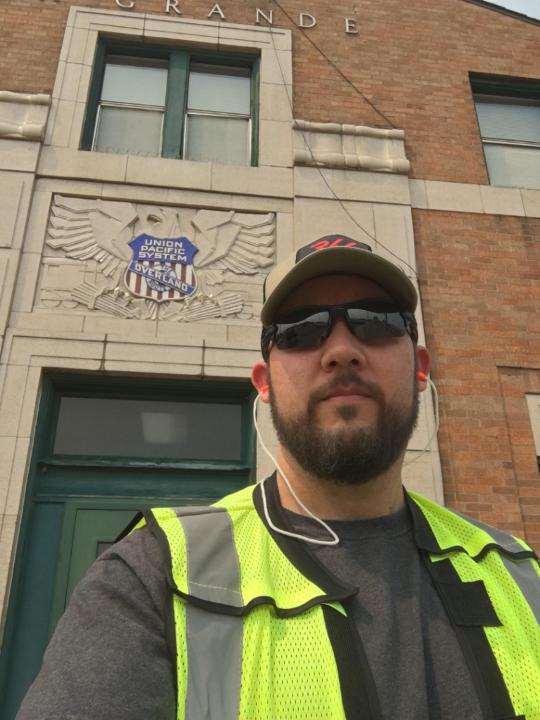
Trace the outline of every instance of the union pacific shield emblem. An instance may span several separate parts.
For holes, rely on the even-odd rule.
[[[125,272],[124,278],[126,285],[130,292],[137,296],[159,302],[179,300],[186,298],[194,294],[197,288],[197,283],[193,265],[193,258],[198,249],[187,237],[169,238],[159,238],[143,233],[134,238],[129,244],[132,250],[132,258]]]

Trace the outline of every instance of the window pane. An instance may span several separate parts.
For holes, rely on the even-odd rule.
[[[98,128],[94,146],[96,151],[121,153],[145,156],[158,156],[160,151],[163,113],[159,111],[103,106],[99,110]]]
[[[482,137],[488,138],[540,142],[540,106],[482,102],[477,102],[476,106]]]
[[[491,185],[522,187],[527,188],[540,189],[540,149],[484,143],[484,148]]]
[[[187,120],[187,143],[186,159],[201,161],[213,161],[218,163],[247,165],[250,161],[249,152],[249,119],[208,116],[190,116]]]
[[[149,67],[145,66],[116,64],[108,63],[105,69],[101,100],[146,105],[165,106],[167,75],[167,67]]]
[[[220,72],[197,71],[196,67],[191,71],[189,79],[188,108],[194,110],[200,110],[246,114],[250,115],[250,83],[249,70],[242,68],[237,69],[225,68]]]
[[[114,456],[137,458],[224,460],[241,460],[241,405],[229,403],[207,403],[98,398],[83,398],[63,397],[61,403],[54,449],[55,454]]]

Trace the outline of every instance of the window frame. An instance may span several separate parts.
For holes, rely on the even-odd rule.
[[[254,110],[251,99],[253,95],[253,87],[250,88],[250,110],[249,114],[206,110],[197,109],[189,107],[189,84],[190,76],[188,73],[187,86],[187,94],[184,113],[183,142],[184,153],[185,155],[185,148],[190,146],[188,145],[190,118],[197,117],[206,117],[246,119],[248,122],[248,136],[251,140],[248,149],[249,160],[246,164],[247,166],[251,165],[253,136],[253,120]],[[197,60],[194,64],[203,66]],[[220,67],[235,67],[223,65]],[[190,64],[194,63],[192,58]],[[251,70],[249,76],[251,80]]]
[[[48,429],[44,437],[40,438],[40,462],[44,467],[85,468],[102,468],[111,467],[137,469],[156,468],[175,470],[227,472],[253,472],[255,440],[251,419],[252,415],[253,391],[250,383],[234,381],[206,381],[186,380],[172,382],[167,378],[146,378],[137,382],[132,377],[124,376],[111,378],[89,375],[67,375],[54,373],[46,374],[44,381],[49,389],[50,400],[47,406],[45,422]],[[55,453],[54,444],[62,397],[150,400],[163,400],[165,394],[168,401],[183,401],[187,402],[237,404],[241,410],[241,454],[238,460],[185,458],[137,457],[117,455],[79,454]]]
[[[159,154],[154,157],[161,157],[163,150],[164,127],[166,108],[166,97],[162,106],[148,104],[142,105],[139,103],[129,103],[111,100],[104,100],[100,97],[98,97],[93,133],[91,145],[92,150],[98,152],[108,152],[95,149],[97,139],[103,113],[103,108],[124,108],[141,110],[146,111],[159,111],[161,115],[159,146]],[[101,95],[103,87],[107,62],[106,63],[107,55],[104,64],[100,91],[99,95]],[[138,67],[151,66],[151,63],[140,62]],[[125,57],[129,59],[137,60],[137,57],[126,55],[121,57]],[[135,67],[136,63],[125,62],[124,64],[128,66]],[[168,67],[165,61],[161,61],[164,68],[168,72]],[[111,59],[119,56],[110,55]],[[141,60],[148,60],[151,58],[145,58]],[[154,65],[157,66],[157,59]]]
[[[540,161],[540,138],[538,141],[518,140],[506,138],[497,138],[483,135],[478,116],[477,105],[481,103],[496,103],[517,106],[540,106],[540,80],[497,76],[493,76],[470,73],[469,78],[477,125],[482,148],[487,175],[490,185],[497,187],[527,187],[512,185],[497,185],[492,181],[485,150],[486,145],[493,146],[520,147],[538,150]]]
[[[249,69],[251,78],[250,109],[250,163],[242,166],[258,166],[260,53],[237,53],[213,51],[196,48],[114,41],[99,37],[97,45],[80,146],[81,150],[92,151],[97,131],[97,121],[106,64],[109,56],[123,56],[142,59],[161,60],[167,61],[167,85],[160,155],[150,157],[174,159],[184,159],[185,147],[185,134],[190,66],[192,62],[220,66],[244,67]]]

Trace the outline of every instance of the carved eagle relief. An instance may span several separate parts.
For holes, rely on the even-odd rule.
[[[63,252],[65,257],[85,263],[93,261],[103,277],[99,285],[86,282],[72,289],[72,299],[80,304],[122,317],[156,317],[187,320],[241,313],[245,303],[241,293],[228,291],[224,285],[235,276],[253,276],[272,265],[275,240],[275,217],[273,213],[263,214],[207,210],[192,211],[115,201],[92,200],[56,195],[53,200],[46,242],[52,249]]]

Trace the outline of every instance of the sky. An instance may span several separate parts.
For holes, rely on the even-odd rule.
[[[490,2],[524,14],[540,20],[540,0],[487,0]]]

